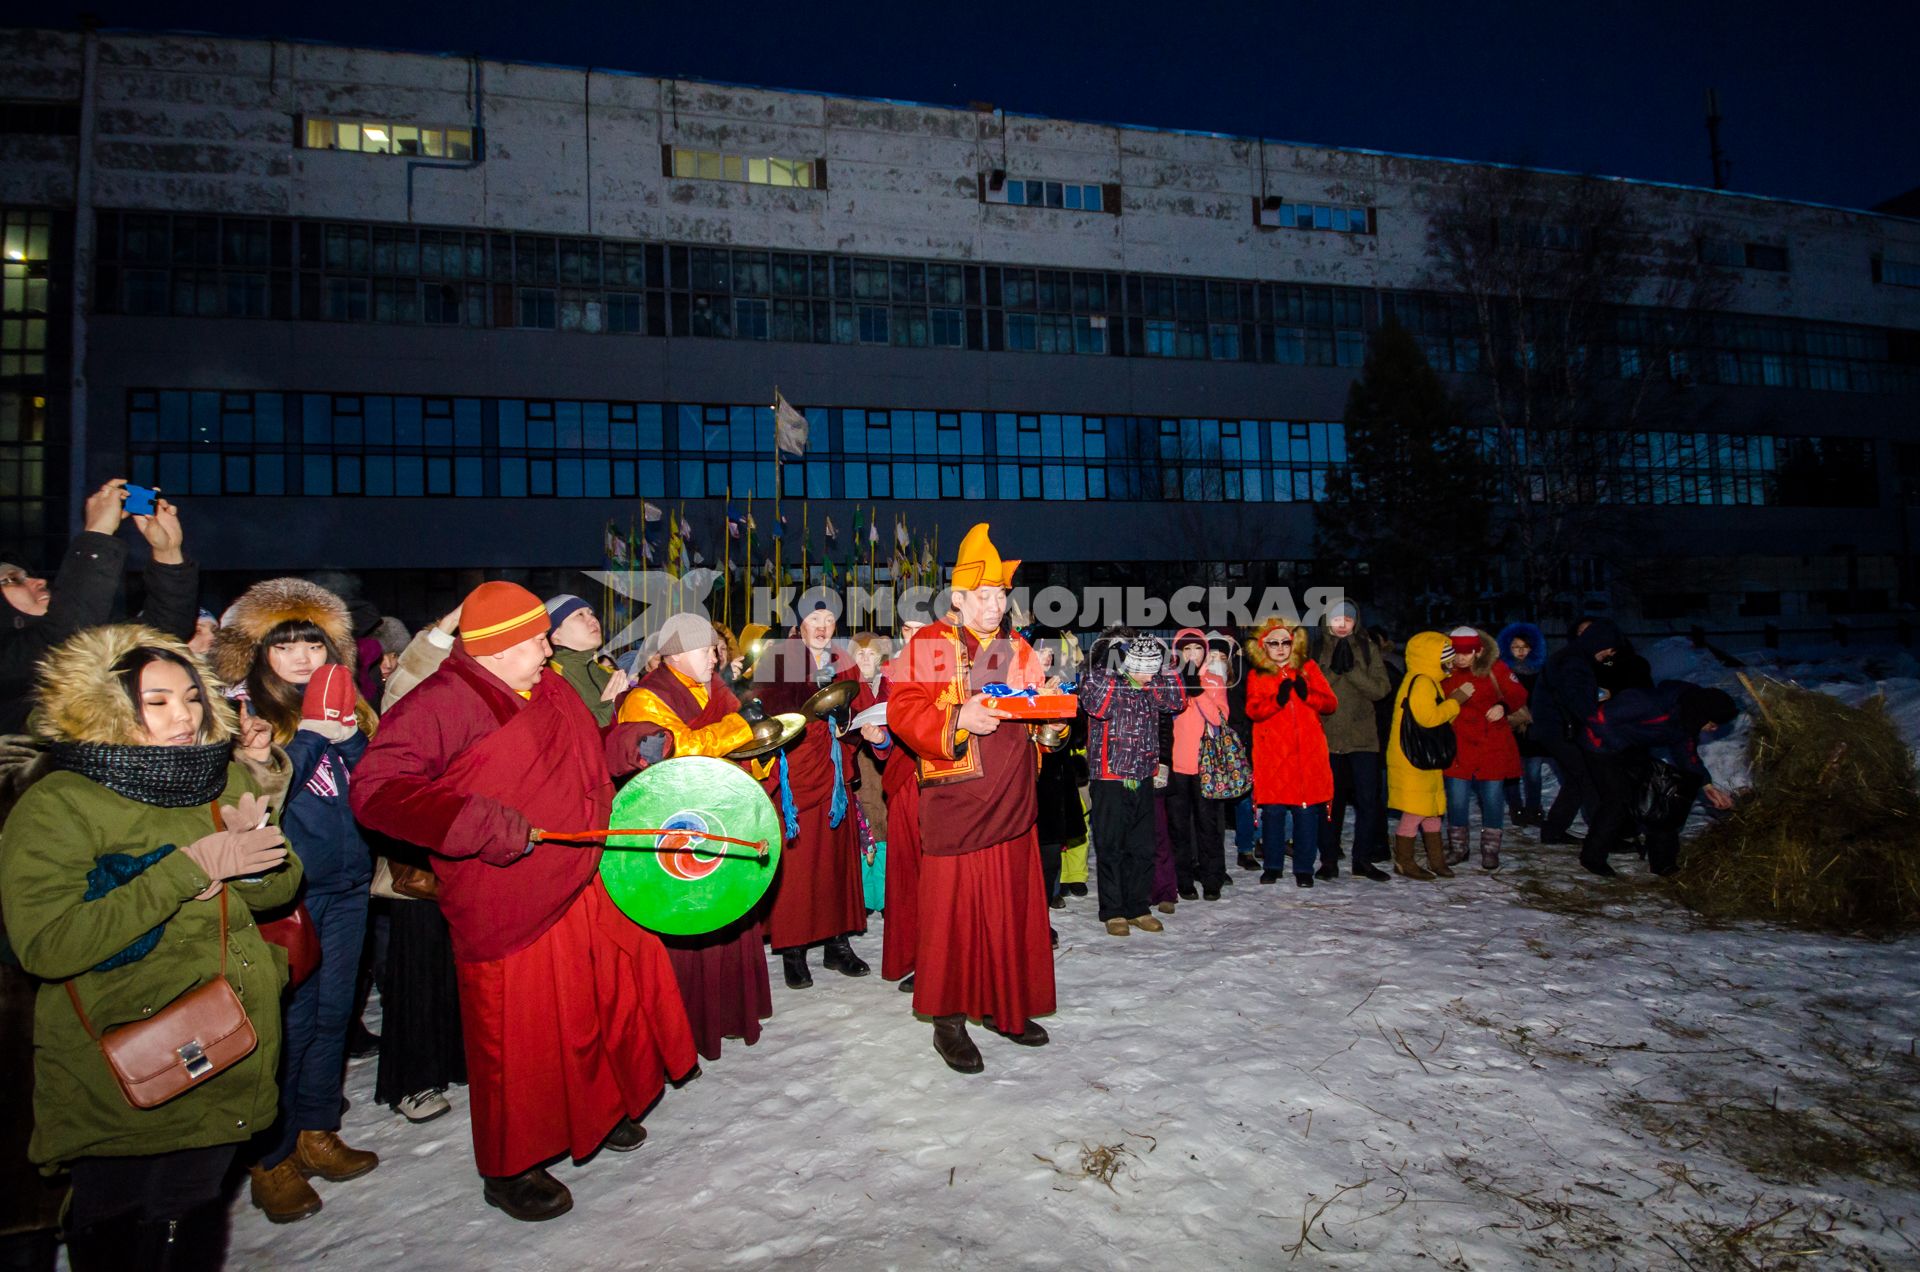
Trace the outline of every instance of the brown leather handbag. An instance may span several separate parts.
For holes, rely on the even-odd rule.
[[[257,1047],[257,1035],[237,994],[226,979],[228,892],[224,886],[220,894],[220,973],[208,983],[187,992],[150,1017],[96,1032],[83,1009],[73,979],[66,982],[67,993],[85,1031],[95,1040],[130,1106],[145,1109],[163,1104],[243,1059]]]

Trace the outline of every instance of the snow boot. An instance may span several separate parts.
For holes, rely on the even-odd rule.
[[[1504,836],[1502,830],[1482,828],[1479,841],[1480,863],[1482,869],[1490,871],[1499,869],[1500,863],[1500,854]]]
[[[1322,880],[1336,880],[1340,874],[1340,864],[1339,857],[1332,853],[1323,853],[1321,862],[1319,867],[1314,873],[1316,877]]]
[[[630,1118],[624,1116],[612,1129],[602,1142],[603,1147],[613,1152],[623,1153],[635,1151],[645,1143],[647,1136],[645,1128]]]
[[[781,951],[785,984],[789,989],[801,989],[811,987],[813,982],[807,963],[807,947],[790,947]]]
[[[1431,880],[1435,876],[1419,864],[1414,855],[1415,840],[1410,836],[1395,835],[1393,843],[1394,872],[1415,880]]]
[[[967,1018],[963,1015],[950,1015],[934,1018],[934,1048],[946,1064],[955,1071],[965,1074],[981,1073],[984,1069],[984,1063],[978,1050],[967,1031]]]
[[[570,1191],[543,1168],[536,1167],[514,1176],[484,1177],[483,1192],[484,1200],[515,1219],[527,1222],[537,1222],[555,1218],[570,1211],[573,1203]]]
[[[283,1224],[299,1221],[318,1213],[322,1207],[321,1199],[305,1178],[294,1158],[290,1156],[270,1169],[256,1165],[250,1168],[250,1197],[253,1205],[261,1209],[271,1222]]]
[[[302,1174],[310,1178],[317,1177],[332,1182],[343,1182],[361,1177],[379,1166],[379,1157],[374,1153],[352,1148],[343,1142],[337,1132],[308,1130],[299,1132],[291,1159]]]
[[[1470,840],[1470,827],[1465,825],[1447,827],[1448,846],[1444,862],[1449,866],[1464,864],[1471,857]]]
[[[1427,865],[1433,876],[1443,878],[1453,878],[1454,873],[1448,864],[1446,846],[1441,833],[1437,831],[1422,831],[1422,837],[1427,859]]]
[[[1373,881],[1389,881],[1390,876],[1378,868],[1371,860],[1362,861],[1357,858],[1352,872],[1357,876]]]
[[[822,968],[837,971],[848,977],[864,977],[870,973],[871,967],[853,951],[847,936],[843,935],[827,940],[823,946]]]

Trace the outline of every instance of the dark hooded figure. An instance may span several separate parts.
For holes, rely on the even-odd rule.
[[[1676,869],[1679,833],[1697,796],[1703,795],[1715,809],[1731,807],[1731,797],[1712,783],[1698,752],[1701,739],[1734,721],[1739,707],[1726,692],[1681,681],[1665,681],[1652,688],[1623,690],[1600,705],[1578,736],[1594,785],[1595,817],[1581,855],[1582,865],[1604,877],[1615,874],[1605,858],[1618,848],[1649,783],[1666,782],[1675,796],[1643,821],[1649,870],[1663,876]]]
[[[1560,781],[1560,790],[1544,821],[1541,844],[1571,844],[1580,842],[1568,834],[1574,816],[1589,804],[1591,793],[1583,754],[1576,740],[1580,728],[1591,719],[1600,702],[1599,666],[1613,656],[1622,638],[1616,624],[1605,618],[1589,621],[1566,645],[1547,659],[1530,706],[1534,720],[1528,731],[1553,761]]]
[[[1534,718],[1530,708],[1509,714],[1508,720],[1514,731],[1522,759],[1522,777],[1506,784],[1507,817],[1516,826],[1539,826],[1544,820],[1542,797],[1542,772],[1548,752],[1534,737]],[[1544,635],[1535,623],[1521,621],[1510,624],[1501,630],[1497,638],[1499,656],[1532,701],[1546,658]]]

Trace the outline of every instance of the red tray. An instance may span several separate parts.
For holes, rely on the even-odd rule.
[[[988,704],[1016,719],[1031,720],[1071,719],[1079,713],[1079,704],[1076,696],[1069,694],[1044,694],[1032,699],[1017,696],[989,699]]]

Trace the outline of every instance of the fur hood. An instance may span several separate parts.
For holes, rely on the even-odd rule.
[[[1293,636],[1288,667],[1297,671],[1307,662],[1309,655],[1309,639],[1303,627],[1279,618],[1270,618],[1256,630],[1245,646],[1248,659],[1257,670],[1270,674],[1276,673],[1281,669],[1266,653],[1262,643],[1271,631],[1284,628]]]
[[[1468,665],[1463,668],[1456,662],[1456,670],[1464,670],[1473,677],[1484,678],[1492,674],[1493,663],[1499,658],[1499,649],[1492,636],[1483,630],[1474,629],[1480,643]]]
[[[1509,624],[1500,631],[1498,638],[1499,657],[1508,662],[1509,668],[1518,674],[1538,674],[1544,666],[1546,655],[1544,634],[1536,624],[1522,621]],[[1529,656],[1522,662],[1514,664],[1509,653],[1510,643],[1516,637],[1526,640],[1530,648]]]
[[[229,742],[237,734],[235,711],[220,692],[221,686],[202,659],[190,652],[184,641],[138,623],[87,628],[56,647],[41,663],[36,708],[31,726],[38,735],[56,742],[148,745],[146,732],[121,681],[111,672],[115,663],[138,647],[159,648],[182,657],[199,669],[205,687],[207,716],[205,743]]]
[[[333,658],[351,671],[357,670],[357,650],[347,605],[338,596],[314,583],[291,577],[263,581],[248,589],[222,616],[209,659],[220,681],[234,685],[246,683],[260,640],[281,623],[298,620],[310,621],[323,632],[332,650]]]

